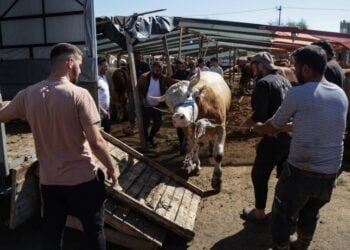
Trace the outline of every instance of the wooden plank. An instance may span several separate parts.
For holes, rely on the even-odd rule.
[[[155,212],[160,215],[163,216],[167,213],[166,212],[170,210],[171,206],[171,202],[173,198],[175,191],[176,187],[176,183],[172,180],[169,184],[166,185],[167,187],[157,205]]]
[[[175,190],[174,195],[171,201],[170,205],[170,209],[166,212],[165,217],[166,218],[172,221],[174,221],[176,217],[178,211],[181,205],[182,200],[184,195],[185,189],[186,188],[180,187],[176,187]]]
[[[195,194],[194,193],[191,202],[191,204],[188,211],[188,214],[185,226],[186,229],[193,230],[194,228],[197,211],[200,201],[201,198],[197,195]]]
[[[201,189],[194,185],[188,182],[179,176],[147,157],[142,154],[116,138],[108,134],[103,131],[101,131],[101,133],[105,140],[115,145],[127,153],[131,155],[137,159],[156,169],[174,180],[178,182],[183,186],[195,193],[201,196],[203,196],[204,192]]]
[[[193,193],[186,189],[183,196],[181,204],[181,206],[180,206],[175,219],[175,223],[183,227],[185,227],[188,214],[192,199]]]
[[[119,148],[115,146],[114,145],[114,149],[110,151],[111,156],[118,161],[122,161],[120,160],[124,159],[128,157],[128,154]]]
[[[106,240],[109,242],[126,247],[130,249],[154,249],[157,247],[154,243],[147,240],[130,235],[120,231],[111,229],[112,228],[105,227],[104,232],[105,232]],[[83,232],[83,228],[81,223],[79,219],[75,217],[71,216],[68,216],[66,222],[66,226]]]
[[[143,238],[153,242],[158,246],[162,246],[163,240],[164,242],[166,232],[165,229],[161,228],[144,217],[134,212],[128,211],[126,215],[122,213],[119,209],[115,209],[112,214],[108,212],[105,213],[105,222],[109,225],[118,230],[136,237]]]
[[[139,211],[137,212],[141,214],[158,224],[184,238],[188,240],[192,239],[194,235],[194,232],[185,228],[181,227],[178,225],[161,216],[156,213],[154,213],[154,211],[148,207],[142,204],[132,197],[122,192],[121,192],[114,188],[107,186],[106,189],[109,195],[118,200],[129,206],[134,210]]]
[[[155,245],[153,242],[140,238],[134,237],[134,236],[119,232],[118,230],[114,230],[107,228],[105,228],[105,230],[106,240],[113,243],[117,245],[121,245],[125,247],[133,250],[137,250],[141,249],[146,250],[153,250],[158,248],[159,246]]]
[[[162,181],[156,186],[154,187],[148,196],[145,201],[145,204],[153,210],[156,209],[157,205],[163,194],[167,188],[167,185],[170,181],[169,177],[168,177],[164,175],[162,177]]]
[[[163,175],[158,171],[154,171],[149,179],[146,183],[146,184],[142,189],[140,193],[138,194],[137,199],[143,204],[145,204],[146,199],[147,199],[152,191],[162,180]]]
[[[163,242],[164,241],[166,236],[167,230],[154,223],[148,219],[143,216],[140,216],[137,212],[133,211],[131,211],[127,217],[125,221],[130,224],[133,225],[140,230],[145,238],[146,235],[148,239],[150,239],[159,246],[162,246]]]
[[[119,184],[123,189],[124,191],[128,189],[147,167],[145,163],[140,162],[128,168],[128,170],[123,174],[119,177]]]
[[[132,184],[126,192],[129,195],[135,198],[137,198],[137,196],[146,185],[150,178],[153,172],[157,171],[155,170],[151,167],[146,167],[146,168],[136,181]]]

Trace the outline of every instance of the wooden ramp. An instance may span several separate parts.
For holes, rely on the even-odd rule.
[[[102,132],[103,136],[108,143],[110,153],[112,157],[117,163],[120,172],[119,183],[123,190],[119,191],[110,187],[107,182],[107,188],[108,198],[105,211],[105,223],[117,230],[152,242],[157,246],[161,246],[165,238],[167,232],[170,231],[188,240],[192,239],[194,235],[194,226],[198,207],[203,191],[167,169],[115,138],[106,133]],[[95,158],[95,163],[102,168],[101,163]]]
[[[193,239],[196,214],[203,191],[167,169],[143,155],[114,137],[102,132],[103,136],[108,143],[110,154],[119,167],[120,173],[119,182],[123,190],[119,191],[110,187],[106,180],[107,198],[105,209],[106,237],[108,241],[134,249],[153,249],[162,246],[166,236],[169,231],[189,240]],[[11,170],[12,180],[11,214],[10,227],[14,229],[39,209],[40,199],[38,187],[38,178],[35,174],[35,170],[38,164],[33,164],[37,159],[33,158],[20,160],[17,165]],[[80,222],[71,216],[67,221],[68,226],[79,229]],[[98,160],[94,159],[97,166],[104,168]]]

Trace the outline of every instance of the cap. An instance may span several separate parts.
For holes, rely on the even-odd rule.
[[[176,58],[175,63],[176,64],[184,64],[184,60],[181,58]]]
[[[273,59],[270,53],[268,52],[259,52],[251,59],[251,63],[261,63],[269,70],[277,70],[277,68],[274,64]]]

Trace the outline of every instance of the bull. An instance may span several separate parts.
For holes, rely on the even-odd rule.
[[[199,147],[195,147],[196,141],[195,134],[196,122],[205,118],[211,121],[212,126],[206,129],[205,137],[201,138],[201,142],[205,142],[209,141],[213,146],[212,151],[215,161],[215,167],[213,173],[211,184],[214,189],[220,190],[222,181],[221,180],[222,172],[221,165],[224,152],[224,146],[226,138],[226,114],[229,109],[231,101],[231,92],[226,82],[220,74],[213,72],[199,72],[189,81],[181,81],[169,87],[169,88],[163,96],[157,97],[158,101],[165,101],[168,107],[173,114],[172,119],[173,126],[177,128],[183,128],[185,131],[185,136],[187,156],[191,153],[193,161],[185,167],[199,174],[200,168],[200,160],[198,155]]]

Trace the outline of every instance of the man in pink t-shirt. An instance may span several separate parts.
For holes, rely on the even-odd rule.
[[[77,216],[82,222],[90,249],[105,249],[104,221],[103,217],[104,209],[105,192],[103,178],[97,176],[95,167],[91,158],[93,153],[103,164],[107,169],[107,177],[112,181],[112,185],[116,185],[119,172],[109,155],[107,146],[99,131],[100,116],[96,106],[88,91],[73,84],[78,79],[83,54],[79,48],[74,45],[66,43],[61,43],[53,47],[50,56],[52,66],[50,76],[45,80],[20,91],[11,102],[2,102],[0,106],[0,123],[19,117],[25,117],[30,125],[34,137],[36,151],[40,166],[40,180],[43,203],[43,250],[61,249],[65,223],[68,213]]]

